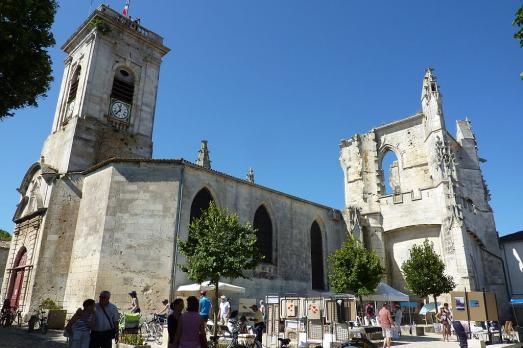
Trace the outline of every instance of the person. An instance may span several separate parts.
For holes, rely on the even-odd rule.
[[[454,330],[454,331],[458,339],[460,348],[467,348],[468,346],[468,336],[466,327],[468,327],[468,326],[467,322],[463,322],[456,320],[452,321],[452,323]]]
[[[385,348],[385,347],[389,348],[391,347],[392,335],[392,326],[393,322],[389,308],[388,304],[384,303],[378,314],[380,325],[383,331],[383,335],[384,339],[383,346]]]
[[[3,303],[3,304],[0,315],[0,325],[3,326],[9,326],[12,319],[11,317],[12,313],[11,302],[9,298],[6,298]]]
[[[365,325],[368,326],[372,325],[372,321],[374,320],[375,314],[375,310],[373,304],[369,302],[365,307]]]
[[[263,331],[265,327],[264,321],[263,319],[263,315],[261,311],[256,304],[253,304],[253,305],[249,307],[252,309],[254,313],[254,317],[249,319],[254,322],[254,324],[255,340],[261,343],[262,341]]]
[[[91,348],[112,348],[112,340],[114,337],[116,344],[119,338],[118,333],[119,318],[120,316],[117,308],[114,304],[110,303],[110,297],[111,295],[109,291],[103,290],[99,296],[99,302],[95,304],[95,323],[94,328],[91,332],[91,338],[89,346]]]
[[[91,299],[86,299],[82,305],[83,309],[79,308],[69,321],[65,328],[65,330],[69,338],[69,348],[88,348],[90,343],[90,332],[94,329],[95,321],[95,300]]]
[[[402,314],[401,306],[398,304],[395,305],[394,318],[394,323],[395,337],[398,338],[401,336],[401,328],[402,318],[403,312]]]
[[[224,325],[226,324],[229,318],[230,314],[230,304],[227,300],[226,296],[222,295],[220,298],[219,311],[219,315],[218,315],[220,322]]]
[[[131,298],[131,307],[128,308],[131,310],[131,313],[140,313],[141,309],[140,311],[139,301],[138,300],[136,291],[132,290],[134,291],[132,291],[128,293]]]
[[[262,313],[264,321],[266,321],[268,313],[267,312],[266,307],[263,300],[260,300],[259,305],[260,312]]]
[[[183,300],[177,297],[170,305],[170,309],[169,314],[167,318],[168,332],[168,348],[174,348],[174,341],[177,328],[178,324],[184,305]]]
[[[442,325],[442,331],[443,341],[449,341],[450,339],[451,333],[450,326],[452,318],[452,314],[449,308],[449,307],[448,303],[444,303],[444,304],[440,309],[437,315],[436,316],[439,321]]]
[[[207,321],[202,320],[199,310],[199,302],[197,298],[193,296],[187,297],[187,311],[181,315],[177,327],[174,342],[174,348],[206,348],[207,343],[205,329],[205,322]]]
[[[155,314],[160,320],[163,323],[172,312],[172,310],[168,300],[166,299],[165,298],[162,302],[163,307],[162,308],[159,312],[155,313]]]
[[[210,300],[206,295],[206,291],[201,291],[200,293],[199,308],[199,312],[200,316],[205,323],[206,323],[209,318],[209,313],[211,312],[212,304]]]

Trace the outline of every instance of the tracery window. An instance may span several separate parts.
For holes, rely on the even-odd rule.
[[[396,194],[401,192],[400,173],[399,161],[394,151],[388,150],[384,155],[381,162],[381,166],[382,190],[381,194],[384,195]]]

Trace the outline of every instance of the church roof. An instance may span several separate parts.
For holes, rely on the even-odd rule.
[[[285,196],[289,198],[319,207],[327,210],[339,212],[339,210],[331,207],[314,202],[276,190],[242,179],[233,176],[213,169],[208,169],[193,163],[184,159],[156,159],[134,158],[120,158],[112,157],[86,169],[80,174],[87,175],[111,164],[116,163],[142,163],[163,164],[180,165],[190,167],[190,168],[210,173],[242,183],[247,185],[256,187],[269,192]]]
[[[506,242],[523,240],[523,230],[521,231],[515,232],[501,237],[499,238],[501,242]]]

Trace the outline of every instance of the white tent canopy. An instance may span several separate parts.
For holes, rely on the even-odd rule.
[[[200,291],[205,291],[214,292],[215,288],[213,284],[210,283],[210,281],[206,281],[199,284],[197,283],[179,286],[176,291],[176,294],[179,296],[185,297],[199,294]],[[245,288],[226,283],[220,282],[219,281],[218,288],[220,294],[227,293],[229,294],[234,293],[245,293]]]
[[[380,282],[377,287],[375,294],[363,297],[364,300],[369,301],[396,301],[398,302],[409,301],[409,296],[393,288],[386,283]]]

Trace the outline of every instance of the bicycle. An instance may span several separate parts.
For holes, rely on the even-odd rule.
[[[29,324],[28,331],[31,332],[38,330],[43,334],[47,334],[48,328],[47,318],[47,314],[45,310],[44,309],[40,309],[36,311],[36,313],[32,315],[29,321]]]
[[[142,331],[145,335],[146,341],[154,341],[159,344],[162,344],[163,334],[163,324],[165,320],[164,317],[154,314],[152,319],[149,321],[143,321],[142,328],[144,329],[145,333]]]

